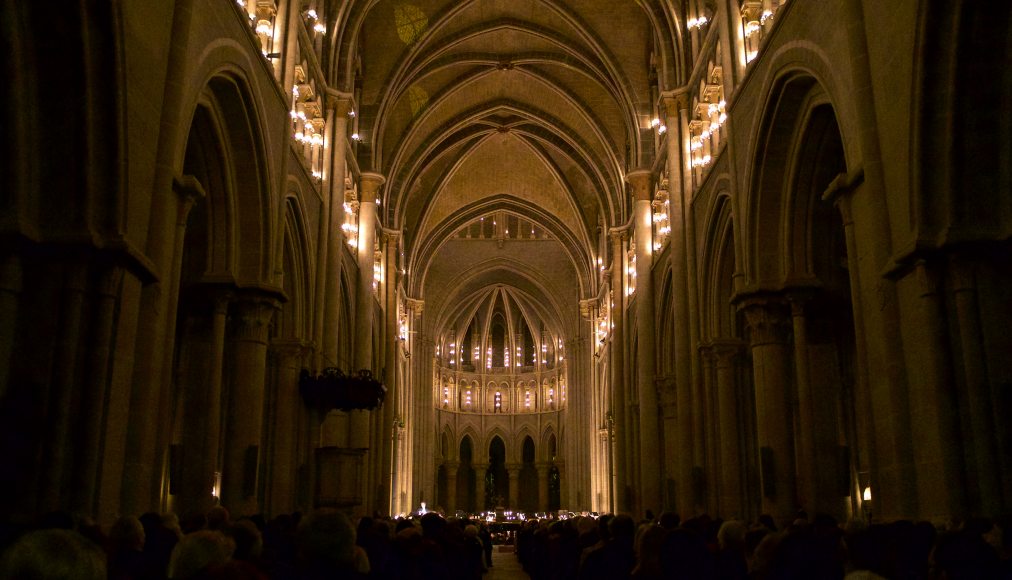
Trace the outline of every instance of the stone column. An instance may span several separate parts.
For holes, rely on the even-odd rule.
[[[538,462],[536,466],[538,481],[538,511],[544,512],[548,511],[548,481],[551,464],[546,462]]]
[[[455,461],[449,461],[444,463],[444,469],[446,474],[447,484],[447,494],[445,510],[447,515],[451,516],[455,513],[457,501],[457,476],[460,463]]]
[[[672,272],[672,295],[675,330],[674,341],[674,366],[677,413],[678,436],[672,447],[678,450],[678,468],[676,474],[677,511],[684,517],[692,516],[696,510],[692,482],[693,454],[689,451],[694,449],[693,433],[692,344],[689,330],[688,267],[685,251],[678,251],[684,247],[686,235],[685,226],[688,210],[688,192],[692,192],[691,173],[687,168],[691,166],[690,152],[682,146],[682,136],[688,132],[688,99],[685,93],[663,95],[661,99],[667,128],[667,166],[669,177],[669,214],[671,249],[669,253]]]
[[[913,439],[918,443],[913,447],[919,512],[925,517],[941,517],[945,514],[963,514],[968,506],[965,481],[961,475],[965,469],[956,397],[953,387],[953,373],[948,334],[945,324],[947,313],[941,294],[941,273],[938,264],[922,260],[914,264],[911,279],[903,282],[904,302],[901,306],[903,322],[902,335],[911,339],[904,351],[919,355],[916,368],[908,372],[909,408]]]
[[[701,463],[703,480],[699,490],[703,496],[699,499],[707,513],[719,513],[717,504],[721,495],[720,484],[715,455],[722,435],[718,428],[713,401],[715,377],[713,344],[705,344],[698,347],[701,364],[697,396],[697,408],[696,415],[701,418],[696,433],[703,446],[703,462]]]
[[[296,438],[298,427],[298,414],[302,401],[299,391],[299,378],[304,359],[310,350],[306,344],[297,340],[292,341],[273,341],[270,346],[276,365],[276,394],[273,398],[273,441],[271,446],[270,471],[268,477],[270,494],[266,511],[270,514],[290,513],[294,510],[296,490],[295,483],[297,463],[296,448]]]
[[[359,267],[356,307],[355,354],[355,371],[362,369],[374,370],[373,351],[373,307],[375,300],[373,292],[373,277],[374,251],[377,221],[376,212],[376,201],[379,188],[385,181],[384,176],[374,173],[362,173],[361,180],[357,258]],[[350,425],[350,446],[354,448],[367,448],[369,444],[369,411],[352,411]]]
[[[435,350],[434,341],[423,333],[415,335],[414,342],[417,350],[413,358],[416,362],[413,391],[415,396],[414,409],[418,416],[417,425],[419,436],[415,438],[414,452],[415,456],[414,465],[418,466],[418,472],[412,477],[417,486],[416,494],[420,492],[420,498],[430,501],[435,497],[436,474],[433,468],[434,450],[430,437],[434,437],[436,432],[432,380],[432,368]]]
[[[241,297],[233,304],[231,350],[232,373],[229,391],[222,490],[222,502],[235,517],[259,513],[258,482],[262,450],[263,419],[265,399],[265,381],[268,331],[277,303],[272,297],[250,294]]]
[[[17,321],[22,287],[22,268],[20,256],[16,252],[12,251],[3,258],[0,268],[0,320],[8,321],[0,326],[0,401],[8,400],[6,398],[12,363],[11,359],[18,327]]]
[[[626,179],[631,186],[634,199],[634,215],[636,250],[636,307],[637,341],[636,379],[639,388],[640,490],[641,507],[656,512],[661,508],[661,472],[656,468],[660,457],[659,444],[658,399],[654,383],[655,366],[654,355],[654,297],[652,279],[653,234],[652,227],[652,174],[648,171],[636,171],[627,175]]]
[[[896,282],[884,278],[883,273],[900,249],[893,246],[894,229],[890,223],[889,199],[903,192],[892,192],[887,189],[880,135],[876,98],[874,93],[863,2],[848,1],[840,4],[851,71],[855,133],[862,152],[862,162],[859,171],[845,177],[848,202],[847,212],[854,216],[853,239],[848,235],[848,258],[853,300],[863,302],[862,313],[868,373],[875,386],[869,389],[872,400],[870,407],[874,428],[874,453],[870,474],[877,511],[887,518],[931,517],[916,505],[920,478],[910,477],[918,448],[927,449],[931,445],[923,440],[914,445],[920,436],[913,427],[914,415],[909,409],[908,388],[909,374],[903,371],[904,344],[896,337],[901,323]],[[942,500],[937,498],[932,502],[942,512],[952,514]],[[856,248],[851,251],[851,238]]]
[[[790,328],[786,306],[774,300],[752,299],[744,305],[744,311],[749,325],[756,397],[757,427],[763,498],[763,511],[772,515],[780,526],[791,522],[796,511],[794,457],[790,388],[790,354],[787,341]]]
[[[72,394],[82,373],[79,364],[78,350],[81,342],[82,321],[87,284],[88,264],[80,260],[65,267],[61,299],[61,311],[59,331],[55,346],[54,369],[47,409],[51,427],[48,431],[47,444],[42,466],[43,477],[40,481],[49,482],[40,492],[41,503],[38,509],[43,512],[65,509],[66,499],[63,494],[63,482],[69,480],[72,448],[70,437]]]
[[[176,342],[177,301],[186,219],[189,209],[188,204],[180,204],[169,191],[189,195],[175,187],[181,183],[174,174],[179,143],[174,131],[158,131],[152,190],[147,226],[145,252],[162,278],[145,287],[142,293],[137,329],[136,354],[127,438],[121,510],[125,514],[139,514],[149,510],[163,508],[168,494],[162,485],[164,460],[171,440],[172,358]],[[184,117],[193,110],[182,105],[192,64],[188,57],[194,41],[189,34],[193,13],[194,0],[182,0],[174,6],[170,35],[174,40],[168,48],[164,73],[164,93],[156,122],[159,127],[179,127],[190,121]],[[191,175],[186,181],[199,185]]]
[[[397,290],[398,271],[397,266],[397,252],[400,232],[384,231],[382,240],[385,257],[385,264],[383,284],[385,331],[384,373],[382,379],[387,389],[386,397],[382,409],[382,458],[380,464],[382,471],[380,483],[380,492],[376,508],[392,514],[394,499],[392,485],[395,467],[393,450],[396,432],[394,428],[395,410],[402,395],[396,371],[399,357]]]
[[[984,514],[1004,513],[1005,507],[1002,496],[1002,485],[1000,475],[1001,463],[997,449],[997,434],[995,430],[992,409],[997,405],[991,395],[991,389],[988,377],[980,310],[978,305],[977,286],[974,266],[966,255],[950,254],[948,271],[952,280],[959,331],[963,374],[966,385],[973,445],[968,450],[972,458],[980,500],[980,512]]]
[[[203,476],[211,480],[207,483],[213,483],[216,479],[214,473],[222,471],[219,461],[219,451],[221,447],[221,423],[223,400],[223,381],[224,349],[228,308],[233,296],[230,292],[221,292],[212,298],[212,313],[211,336],[208,350],[210,361],[205,400],[206,418],[203,447]]]
[[[855,339],[855,376],[853,413],[854,419],[855,440],[852,444],[854,452],[853,464],[856,472],[869,475],[872,485],[876,485],[878,476],[872,467],[878,464],[875,455],[875,427],[873,419],[874,406],[869,373],[870,366],[869,359],[868,331],[860,280],[859,256],[850,197],[850,185],[844,185],[848,177],[842,173],[831,184],[823,195],[824,200],[831,201],[840,212],[845,235]],[[911,504],[915,495],[911,478],[897,478],[892,481],[897,489],[878,492],[876,497],[883,498],[891,495],[903,503]],[[852,483],[851,511],[859,514],[862,490],[860,480]],[[908,416],[904,413],[889,419],[904,423],[909,432]],[[901,510],[900,513],[910,514],[913,510]],[[882,506],[881,498],[877,503]]]
[[[741,467],[744,463],[739,444],[739,435],[740,418],[737,397],[736,360],[742,349],[741,343],[733,340],[716,340],[713,344],[713,355],[715,359],[715,374],[718,408],[718,422],[720,434],[720,444],[718,464],[720,468],[720,513],[726,518],[744,518],[743,496]]]
[[[110,264],[105,264],[97,286],[96,299],[92,306],[94,311],[89,338],[88,359],[80,406],[83,420],[83,430],[74,446],[76,453],[74,484],[71,496],[71,507],[77,512],[96,516],[97,483],[100,466],[107,468],[110,461],[121,461],[122,455],[105,458],[103,466],[103,428],[117,412],[123,410],[122,402],[109,391],[109,374],[114,337],[113,337],[120,286],[124,273],[123,268]],[[105,405],[108,398],[120,405],[106,412]]]
[[[484,508],[485,494],[485,477],[487,470],[491,466],[488,464],[482,465],[477,463],[474,467],[475,481],[474,480],[475,507],[475,511],[480,511]]]
[[[612,324],[609,352],[611,395],[611,410],[614,422],[612,449],[613,466],[612,479],[612,511],[626,513],[630,512],[630,502],[627,445],[629,437],[626,410],[627,402],[624,369],[624,351],[625,347],[624,332],[624,308],[626,288],[624,270],[625,243],[628,239],[628,232],[623,229],[612,229],[610,233],[612,245],[611,290],[612,305],[609,310]]]
[[[590,315],[584,310],[581,314],[581,337],[567,341],[566,354],[567,382],[569,395],[567,417],[576,436],[568,437],[571,451],[566,461],[575,466],[573,470],[574,476],[567,479],[566,486],[571,504],[586,510],[591,510],[592,490],[591,480],[596,478],[595,464],[597,432],[597,425],[600,415],[594,403],[594,389],[590,345],[583,333],[592,332],[591,324],[587,319]],[[573,398],[572,393],[578,393],[577,397]]]
[[[555,466],[559,474],[560,504],[559,508],[568,508],[572,505],[565,494],[566,484],[567,480],[564,461],[557,461]],[[579,506],[572,506],[575,507],[579,510]],[[548,501],[549,506],[552,504]],[[656,465],[654,467],[656,470]]]
[[[176,383],[177,410],[175,440],[180,443],[181,456],[177,455],[171,460],[180,462],[181,466],[174,472],[181,474],[181,481],[172,483],[177,489],[172,509],[178,513],[207,510],[211,505],[214,472],[219,471],[219,448],[222,407],[222,385],[226,317],[231,296],[226,289],[209,286],[190,289],[191,302],[182,334]]]
[[[820,490],[818,483],[819,462],[817,456],[818,427],[816,420],[814,393],[810,380],[807,332],[804,306],[808,297],[803,294],[793,294],[789,296],[794,337],[794,353],[795,377],[798,400],[799,433],[796,439],[798,443],[798,456],[801,463],[798,467],[798,498],[800,506],[813,513],[831,513],[821,508],[823,503],[820,499],[820,492],[826,493],[830,490]]]
[[[327,265],[318,272],[317,283],[317,303],[322,304],[315,319],[314,337],[320,347],[316,364],[317,370],[331,366],[338,366],[338,336],[351,329],[339,329],[340,309],[343,301],[351,298],[340,293],[341,254],[344,237],[338,234],[344,221],[343,216],[344,211],[348,114],[354,108],[351,95],[342,94],[328,95],[327,102],[332,114],[330,145],[330,170],[325,176],[328,193],[324,197],[324,207],[321,217],[318,252],[318,263]]]
[[[171,437],[170,421],[172,361],[177,336],[178,289],[188,215],[195,204],[206,196],[200,183],[191,175],[170,180],[176,197],[156,195],[151,213],[152,219],[161,221],[149,228],[148,253],[157,264],[164,278],[143,288],[137,324],[137,335],[130,405],[130,417],[127,430],[121,506],[122,513],[135,514],[158,508],[162,489],[159,481],[165,452]],[[164,216],[156,207],[164,204],[170,205]]]
[[[668,487],[671,483],[667,480],[676,480],[678,474],[680,453],[670,451],[677,450],[675,446],[678,441],[679,430],[676,395],[673,378],[667,378],[661,381],[662,386],[660,390],[661,406],[663,420],[662,431],[665,452],[661,462],[662,469],[665,479],[664,504],[664,511],[677,511],[678,501],[678,491],[677,487],[673,490]]]
[[[509,482],[509,502],[508,506],[511,510],[515,510],[519,509],[519,480],[521,471],[523,466],[520,464],[510,464],[505,467],[507,467]]]

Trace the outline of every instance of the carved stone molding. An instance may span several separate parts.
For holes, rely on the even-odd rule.
[[[361,203],[375,203],[379,189],[385,182],[386,178],[382,175],[378,173],[368,172],[363,172],[360,177],[361,179],[361,187],[359,196]]]
[[[173,189],[178,197],[179,204],[177,214],[177,225],[182,226],[186,225],[189,213],[195,204],[200,200],[207,196],[200,182],[195,176],[189,175],[182,175],[173,178]]]
[[[313,344],[307,341],[293,340],[275,340],[270,343],[270,351],[278,360],[283,365],[294,366],[301,368],[304,358],[313,351]]]
[[[412,298],[406,298],[405,303],[407,307],[414,315],[419,316],[422,314],[424,307],[424,300]]]
[[[332,97],[327,99],[327,108],[334,111],[336,117],[341,117],[347,116],[355,107],[353,96],[349,93],[337,93],[328,91],[327,97]]]
[[[659,103],[660,107],[664,112],[667,118],[672,119],[677,119],[680,111],[688,109],[688,91],[681,91],[679,92],[666,92],[662,93],[659,99]]]
[[[728,368],[733,366],[736,358],[742,354],[745,344],[741,341],[733,339],[719,339],[712,342],[712,353],[715,359],[717,368]]]
[[[278,302],[274,298],[245,296],[239,295],[233,303],[230,318],[232,325],[232,337],[237,340],[260,342],[266,344],[273,315],[279,306]]]
[[[581,316],[589,320],[593,315],[598,306],[598,298],[592,298],[590,299],[583,299],[579,301]]]
[[[609,238],[612,243],[620,242],[622,243],[627,242],[630,238],[630,233],[628,227],[622,226],[623,227],[610,228],[608,232]]]
[[[647,169],[641,169],[629,173],[625,176],[625,180],[630,184],[632,196],[634,200],[645,200],[649,201],[653,198],[651,187],[653,179],[653,175],[651,171]]]
[[[785,344],[788,340],[792,328],[789,307],[780,299],[752,299],[745,302],[742,307],[745,314],[750,334],[750,345],[755,346],[770,344]]]

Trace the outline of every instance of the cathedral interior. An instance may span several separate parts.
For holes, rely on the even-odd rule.
[[[943,520],[1012,510],[1012,201],[1012,3],[844,0],[121,0],[71,3],[1,2],[4,68],[0,178],[0,519],[24,522],[58,509],[105,521],[148,511],[189,513],[220,502],[234,514],[279,514],[330,506],[354,514],[401,514],[420,509],[656,513],[792,520],[799,510],[848,518]],[[329,375],[329,396],[313,398],[306,385]],[[336,400],[338,382],[371,402]]]

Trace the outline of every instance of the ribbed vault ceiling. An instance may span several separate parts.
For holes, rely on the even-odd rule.
[[[425,300],[432,332],[440,332],[461,314],[453,311],[493,287],[507,287],[530,304],[541,304],[540,318],[562,326],[551,331],[569,336],[578,321],[578,299],[597,293],[596,260],[602,228],[627,222],[624,174],[652,160],[653,140],[649,125],[657,82],[651,79],[651,61],[667,61],[670,56],[652,53],[658,29],[673,29],[673,14],[656,3],[606,0],[430,0],[347,2],[339,11],[342,60],[336,64],[345,91],[355,89],[358,98],[360,166],[386,175],[382,206],[385,224],[403,231],[409,295]],[[541,239],[524,239],[502,234],[479,238],[455,235],[467,224],[500,212],[524,217],[547,234]]]

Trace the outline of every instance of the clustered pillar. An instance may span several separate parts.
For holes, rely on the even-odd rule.
[[[757,435],[759,448],[763,511],[772,515],[780,526],[792,522],[796,511],[793,418],[788,339],[790,328],[787,306],[774,300],[754,300],[744,307],[749,326],[756,397]]]

